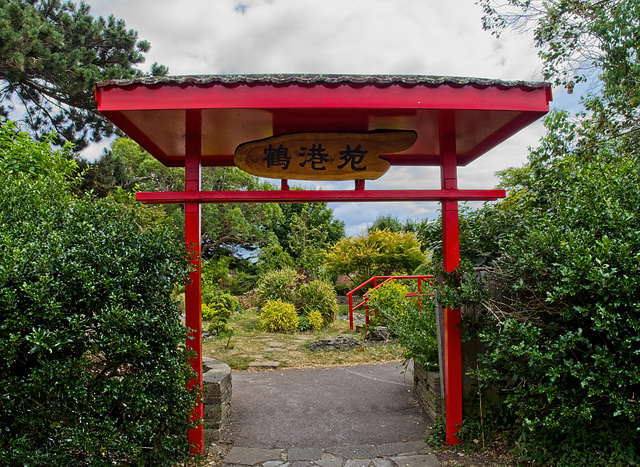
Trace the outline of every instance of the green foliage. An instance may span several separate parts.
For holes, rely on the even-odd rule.
[[[231,278],[230,293],[234,295],[240,295],[248,292],[256,288],[258,282],[260,278],[258,275],[248,274],[241,272]]]
[[[304,282],[300,284],[294,304],[301,313],[307,316],[310,321],[309,315],[314,312],[319,312],[322,319],[322,326],[326,326],[335,320],[338,310],[335,292],[331,284],[318,280],[314,280],[309,282]]]
[[[280,205],[273,203],[259,203],[255,204],[203,204],[202,209],[202,255],[204,259],[228,257],[233,258],[228,267],[234,267],[233,263],[238,261],[241,252],[256,250],[275,241],[273,227],[281,216]],[[106,194],[111,193],[119,187],[144,191],[182,191],[184,187],[184,169],[166,167],[145,151],[136,143],[126,138],[118,138],[112,143],[110,151],[88,168],[82,189]],[[234,167],[204,167],[202,171],[201,190],[206,191],[215,191],[234,190],[241,191],[272,190],[274,186]],[[162,208],[170,219],[174,221],[176,241],[184,241],[184,218],[182,205],[172,204],[165,204]]]
[[[343,222],[333,218],[333,209],[327,208],[327,203],[281,203],[282,215],[273,225],[273,231],[277,237],[278,243],[283,249],[294,261],[296,267],[312,271],[318,264],[317,258],[304,258],[304,255],[310,252],[306,249],[321,250],[334,244],[345,235]],[[312,264],[303,264],[308,261]],[[311,252],[317,254],[315,250]],[[299,263],[301,258],[303,262]]]
[[[257,293],[260,307],[264,306],[268,300],[280,300],[291,303],[296,303],[298,285],[299,281],[304,280],[303,276],[299,275],[297,271],[291,268],[283,268],[283,269],[272,271],[263,276],[258,285]]]
[[[208,322],[207,329],[211,334],[218,335],[224,335],[229,333],[230,329],[228,326],[229,319],[234,312],[241,310],[241,308],[237,298],[227,293],[218,290],[216,294],[210,293],[207,297],[206,303],[203,295],[203,302],[201,306],[201,311],[202,319]]]
[[[369,307],[374,309],[378,309],[384,312],[385,315],[395,315],[401,312],[405,307],[407,300],[406,295],[410,293],[411,289],[405,284],[400,281],[394,280],[388,280],[374,289],[369,290],[367,294],[370,300]]]
[[[321,312],[317,310],[311,310],[306,316],[305,314],[307,320],[309,329],[316,331],[321,329],[325,324],[323,316]]]
[[[378,216],[370,226],[368,226],[367,231],[370,232],[377,230],[387,230],[393,232],[399,232],[403,230],[402,224],[396,216],[386,215]]]
[[[185,386],[192,376],[184,344],[186,333],[175,302],[171,298],[174,282],[183,281],[188,270],[182,245],[172,245],[165,226],[150,227],[142,223],[138,210],[110,199],[98,200],[73,198],[66,171],[69,166],[43,143],[29,143],[29,138],[6,125],[0,127],[0,165],[12,168],[24,158],[34,161],[34,171],[0,171],[0,301],[0,431],[0,457],[7,465],[111,465],[125,463],[133,465],[169,464],[189,456],[186,433],[188,416],[198,396],[195,390],[190,393]]]
[[[334,287],[335,293],[340,296],[345,296],[351,289],[351,287],[347,284],[335,284]]]
[[[640,309],[638,305],[640,250],[640,169],[637,138],[634,134],[621,135],[602,117],[609,114],[602,113],[579,121],[562,112],[554,112],[546,120],[548,134],[531,154],[525,167],[503,172],[503,182],[510,191],[508,199],[492,207],[486,206],[483,211],[501,211],[499,216],[476,216],[475,228],[482,230],[487,223],[496,222],[504,229],[504,240],[492,244],[496,251],[492,273],[486,279],[503,290],[492,300],[477,296],[488,310],[478,336],[485,349],[479,374],[482,384],[496,386],[504,392],[504,404],[516,422],[511,426],[518,441],[518,451],[523,459],[561,465],[629,465],[638,462],[639,407],[635,400],[640,387],[640,338]],[[461,297],[473,296],[473,286],[441,298],[446,303],[460,304]],[[452,285],[466,285],[464,272],[457,284],[454,276],[446,280]]]
[[[278,300],[270,300],[261,308],[260,322],[261,328],[268,332],[272,332],[293,333],[298,329],[299,319],[293,304]]]
[[[24,106],[26,114],[23,124],[41,136],[56,131],[57,141],[72,141],[81,150],[91,141],[99,141],[103,135],[113,135],[113,126],[95,112],[94,87],[96,82],[113,79],[130,78],[144,75],[137,69],[151,45],[145,41],[139,41],[135,31],[126,29],[124,21],[113,17],[96,19],[90,15],[90,7],[83,3],[76,5],[72,2],[49,1],[1,0],[0,5],[0,77],[3,93],[0,115],[7,117],[8,113]],[[168,69],[153,64],[152,74],[166,74]]]
[[[301,330],[310,329],[309,315],[315,311],[319,312],[325,326],[334,321],[338,311],[335,292],[331,284],[320,280],[312,280],[301,271],[286,268],[268,273],[260,281],[257,291],[259,302],[261,306],[269,300],[280,300],[293,305],[300,317]]]
[[[386,230],[375,230],[355,238],[344,238],[326,252],[325,257],[325,264],[329,272],[337,275],[342,274],[348,275],[354,285],[359,285],[374,276],[379,275],[406,274],[425,261],[425,254],[421,251],[419,242],[413,233],[407,232],[393,232]]]
[[[257,266],[265,273],[280,269],[291,268],[293,267],[293,260],[289,254],[284,250],[282,246],[276,243],[263,246],[258,253]]]
[[[436,370],[439,366],[435,309],[433,298],[424,295],[418,303],[418,297],[406,297],[412,289],[396,280],[386,282],[377,288],[368,292],[370,310],[378,310],[391,332],[398,340],[405,350],[405,360],[413,359],[427,370]]]

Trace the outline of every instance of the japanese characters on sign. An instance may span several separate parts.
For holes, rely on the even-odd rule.
[[[254,175],[269,178],[311,180],[342,180],[377,179],[390,168],[389,162],[380,157],[381,154],[399,152],[407,149],[413,145],[417,137],[414,131],[402,131],[388,130],[362,133],[299,133],[282,135],[242,144],[236,150],[234,157],[236,166]]]

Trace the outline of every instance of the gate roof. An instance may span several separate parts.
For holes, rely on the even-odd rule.
[[[418,136],[416,143],[407,151],[383,156],[393,165],[417,166],[440,165],[440,137],[456,133],[457,165],[466,165],[548,112],[552,97],[550,83],[467,78],[405,75],[219,75],[148,78],[100,82],[96,87],[98,110],[166,166],[185,166],[185,134],[200,135],[203,166],[232,166],[234,151],[242,143],[287,133],[304,132],[356,132],[386,129],[415,130]]]

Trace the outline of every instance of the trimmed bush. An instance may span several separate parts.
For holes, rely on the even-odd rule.
[[[322,326],[326,326],[334,320],[338,312],[338,306],[336,302],[336,295],[332,285],[320,280],[312,280],[307,276],[290,268],[269,272],[260,282],[257,292],[261,306],[269,300],[280,300],[294,305],[296,311],[299,315],[299,330],[315,329],[310,326],[308,315],[314,311],[318,311],[322,317],[323,322]]]
[[[109,200],[75,199],[71,194],[62,154],[53,153],[47,143],[34,143],[27,135],[15,133],[11,126],[0,125],[0,244],[0,457],[2,465],[169,465],[188,457],[187,420],[198,395],[185,389],[192,375],[185,350],[186,333],[176,302],[170,298],[174,283],[184,281],[187,270],[183,246],[173,244],[167,227],[146,225],[139,206],[131,207]],[[27,170],[14,164],[24,162]]]
[[[299,319],[293,304],[284,302],[281,300],[269,300],[261,310],[260,321],[262,329],[268,332],[273,332],[292,333],[296,331],[299,323]]]

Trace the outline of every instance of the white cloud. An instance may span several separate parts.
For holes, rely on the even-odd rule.
[[[169,66],[171,75],[234,73],[359,73],[424,74],[484,77],[511,80],[541,80],[541,65],[529,36],[504,34],[499,40],[481,28],[481,7],[467,0],[184,0],[87,0],[94,15],[112,15],[125,20],[127,27],[137,30],[141,39],[149,40],[152,47],[144,67],[147,71],[153,61]],[[459,188],[492,188],[496,185],[495,171],[524,163],[528,146],[535,145],[542,133],[542,126],[538,123],[523,131],[468,166],[459,170]],[[436,216],[433,203],[355,203],[334,205],[336,217],[346,222],[350,234],[361,231],[379,215],[392,214],[401,219]],[[394,168],[378,181],[366,183],[369,188],[439,188],[439,172],[429,168]]]

